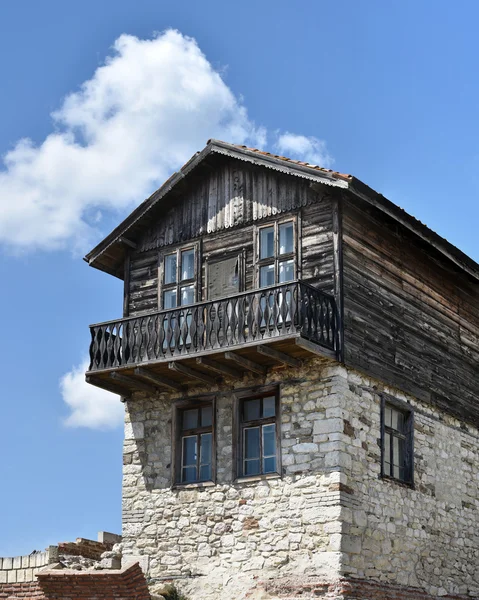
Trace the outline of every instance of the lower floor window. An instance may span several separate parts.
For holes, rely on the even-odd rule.
[[[187,407],[178,411],[178,448],[179,460],[177,478],[177,483],[191,483],[208,481],[213,478],[213,408],[211,403],[207,405]]]
[[[270,393],[241,399],[239,406],[239,421],[240,425],[239,438],[239,476],[250,476],[261,475],[279,472],[277,432],[279,410],[277,393]]]
[[[410,483],[413,481],[413,412],[407,404],[403,406],[396,403],[392,403],[387,400],[383,399],[382,410],[382,474],[387,477]]]

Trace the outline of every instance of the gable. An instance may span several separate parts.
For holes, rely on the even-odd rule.
[[[238,160],[222,158],[215,169],[192,181],[179,197],[175,198],[175,203],[158,216],[138,241],[137,246],[138,251],[145,251],[197,238],[203,235],[245,225],[271,216],[293,211],[320,201],[324,193],[316,184],[257,166],[246,164]]]

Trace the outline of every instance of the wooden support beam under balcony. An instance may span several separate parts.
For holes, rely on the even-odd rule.
[[[115,372],[113,372],[108,376],[116,382],[120,384],[124,384],[125,386],[129,386],[131,389],[144,391],[155,394],[158,390],[157,387],[138,380],[137,378],[120,374]]]
[[[134,374],[143,379],[157,386],[163,387],[175,391],[182,391],[185,389],[183,385],[177,382],[163,376],[160,376],[144,368],[138,367],[134,369]]]
[[[302,365],[302,361],[287,354],[265,345],[260,345],[256,347],[257,352],[274,360],[292,367],[299,367]]]
[[[239,365],[245,369],[256,373],[262,375],[266,375],[268,370],[267,368],[245,357],[234,352],[225,352],[224,356],[228,360],[234,361]]]
[[[196,363],[208,369],[221,375],[230,377],[236,379],[240,379],[244,376],[242,372],[228,365],[206,357],[200,357],[196,358]]]
[[[170,369],[194,379],[213,385],[217,383],[217,378],[212,377],[204,373],[189,367],[180,362],[176,361],[174,362],[170,362],[168,366]]]
[[[125,399],[129,399],[131,397],[132,391],[131,389],[116,384],[108,380],[103,379],[98,377],[88,375],[85,377],[85,381],[90,384],[110,392],[117,394],[121,396]]]

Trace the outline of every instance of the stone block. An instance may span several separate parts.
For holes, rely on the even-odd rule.
[[[12,569],[8,571],[7,572],[7,583],[16,583],[17,581],[17,570],[13,569]]]

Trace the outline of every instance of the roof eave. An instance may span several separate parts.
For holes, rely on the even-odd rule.
[[[354,195],[380,210],[395,220],[440,252],[457,266],[479,282],[479,264],[452,244],[408,213],[355,177],[353,177],[349,183],[348,188]]]
[[[83,258],[89,265],[119,277],[118,273],[99,264],[98,260],[105,251],[113,245],[120,242],[121,237],[127,235],[128,230],[139,220],[181,180],[193,170],[211,153],[222,154],[255,164],[262,165],[283,173],[300,177],[335,187],[346,189],[348,185],[347,181],[338,179],[331,175],[306,166],[293,163],[287,163],[283,160],[266,155],[260,155],[243,148],[217,140],[211,139],[203,150],[197,153],[178,171],[172,174],[166,182],[148,198],[141,203],[138,207]]]

